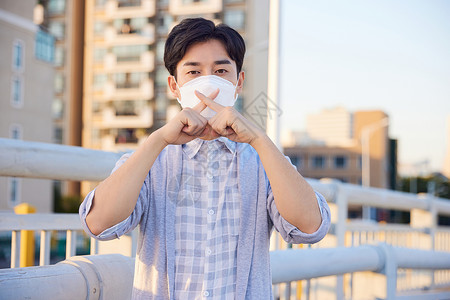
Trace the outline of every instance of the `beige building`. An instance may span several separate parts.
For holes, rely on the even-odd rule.
[[[168,73],[163,62],[164,44],[170,29],[184,18],[201,16],[213,20],[218,23],[224,22],[240,32],[246,41],[247,53],[243,68],[246,73],[246,81],[243,93],[238,99],[237,108],[241,110],[262,92],[267,92],[267,64],[268,50],[269,1],[219,0],[189,1],[183,0],[87,0],[85,4],[85,38],[83,90],[83,120],[82,147],[112,151],[127,151],[135,149],[150,133],[164,125],[180,108],[178,103],[168,91],[167,84]],[[82,194],[91,188],[85,187]]]
[[[0,103],[0,137],[42,142],[52,142],[51,108],[53,97],[53,83],[54,73],[52,65],[54,54],[54,38],[41,30],[33,22],[33,11],[37,1],[24,1],[2,0],[0,4],[0,79],[0,87],[2,91]],[[0,177],[0,210],[11,210],[19,203],[26,202],[36,207],[38,212],[52,212],[52,182],[48,180],[42,180],[19,178],[10,178]]]
[[[442,169],[445,176],[450,179],[450,114],[447,118],[446,138],[446,152],[444,161],[444,165]]]
[[[284,147],[284,153],[289,156],[303,176],[311,178],[334,178],[345,182],[383,188],[390,188],[395,187],[395,183],[396,169],[395,143],[391,142],[388,135],[388,117],[383,111],[359,111],[351,113],[351,117],[336,118],[339,122],[329,122],[330,131],[336,131],[336,136],[341,136],[344,143],[340,143],[335,138],[331,138],[324,125],[316,122],[310,123],[308,129],[316,133],[314,138],[309,138],[308,142]],[[351,128],[345,124],[339,124],[351,121]],[[314,123],[321,127],[317,129],[313,128]],[[346,134],[349,130],[353,133],[350,137]],[[326,110],[324,115],[330,115],[330,111]],[[342,132],[337,131],[336,128],[341,128]],[[319,114],[318,119],[324,117]],[[320,136],[319,132],[323,132],[323,136]],[[342,116],[342,111],[338,112]]]

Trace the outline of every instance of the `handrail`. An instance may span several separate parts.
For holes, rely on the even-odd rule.
[[[81,256],[71,258],[52,266],[34,267],[0,270],[0,294],[2,299],[25,299],[29,297],[35,299],[126,299],[130,299],[134,272],[134,259],[117,254]],[[437,270],[450,269],[450,253],[442,252],[391,247],[385,244],[345,248],[341,247],[324,249],[286,250],[271,251],[272,280],[273,284],[327,276],[339,275],[361,271],[370,271],[385,274],[387,283],[396,282],[396,272],[389,272],[401,268]],[[396,291],[391,284],[387,284],[386,299],[396,299]],[[39,288],[40,294],[36,298],[34,292]],[[48,284],[48,278],[52,278],[52,285]]]

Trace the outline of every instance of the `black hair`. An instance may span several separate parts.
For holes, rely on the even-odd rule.
[[[245,52],[245,43],[241,35],[235,30],[224,24],[215,25],[212,21],[201,18],[188,18],[183,20],[171,30],[165,43],[164,62],[167,69],[171,75],[176,76],[176,68],[178,63],[184,56],[189,46],[197,43],[204,42],[214,39],[219,41],[223,44],[228,55],[236,64],[238,75],[242,68]]]

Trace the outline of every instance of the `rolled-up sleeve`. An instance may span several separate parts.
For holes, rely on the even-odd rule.
[[[131,215],[121,222],[110,227],[105,230],[98,235],[93,234],[86,223],[86,218],[89,213],[93,203],[96,189],[92,190],[86,197],[79,208],[79,215],[81,220],[81,224],[85,232],[92,237],[99,240],[109,240],[117,238],[133,230],[139,223],[143,212],[145,211],[147,203],[148,188],[149,184],[148,185],[149,176],[147,176],[142,187],[135,207]],[[115,167],[111,173],[118,169],[129,157],[132,154],[124,154],[117,162]]]
[[[266,175],[267,197],[267,207],[269,215],[275,228],[286,242],[296,244],[309,244],[316,243],[323,239],[328,232],[330,227],[331,217],[330,210],[325,198],[320,193],[316,192],[315,193],[318,203],[322,220],[318,229],[313,233],[305,233],[290,223],[282,217],[277,208],[274,199],[273,193],[268,179]],[[289,161],[291,160],[287,157],[286,157]]]

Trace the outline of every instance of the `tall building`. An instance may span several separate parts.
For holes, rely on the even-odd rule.
[[[82,145],[89,148],[113,151],[125,151],[135,149],[152,132],[162,126],[178,112],[180,108],[178,103],[169,92],[167,85],[168,74],[163,62],[164,44],[170,29],[184,18],[191,17],[204,17],[217,23],[224,22],[240,32],[246,41],[247,53],[243,68],[246,73],[246,80],[243,93],[238,99],[237,108],[241,110],[262,92],[267,92],[267,69],[269,1],[243,0],[205,0],[201,1],[185,0],[86,0],[85,5],[85,36],[83,98],[83,118]],[[84,188],[84,193],[90,188]]]
[[[395,189],[396,169],[396,141],[389,138],[388,133],[388,117],[383,111],[359,111],[351,113],[339,108],[337,111],[326,110],[321,114],[308,116],[309,125],[307,131],[295,145],[291,144],[284,148],[284,153],[289,156],[303,176],[313,178],[334,178],[344,182],[375,187]],[[329,116],[330,120],[319,121]],[[334,131],[335,136],[329,134]]]
[[[52,106],[53,134],[53,143],[75,146],[81,146],[82,110],[82,98],[84,39],[84,1],[70,0],[40,0],[34,17],[38,17],[38,22],[41,27],[47,29],[49,33],[55,37],[55,57],[54,61],[55,77],[53,89],[54,92]],[[79,183],[73,182],[55,182],[56,187],[61,190],[61,195],[78,195],[80,191]]]
[[[39,28],[33,21],[33,13],[36,1],[24,1],[2,0],[0,4],[0,87],[2,91],[0,103],[0,137],[41,142],[52,142],[52,134],[51,109],[53,98],[53,87],[54,71],[52,66],[54,55],[54,38]],[[38,212],[52,212],[52,184],[50,180],[44,180],[21,178],[10,178],[0,177],[0,210],[12,210],[14,206],[22,202],[26,202],[36,207]]]

